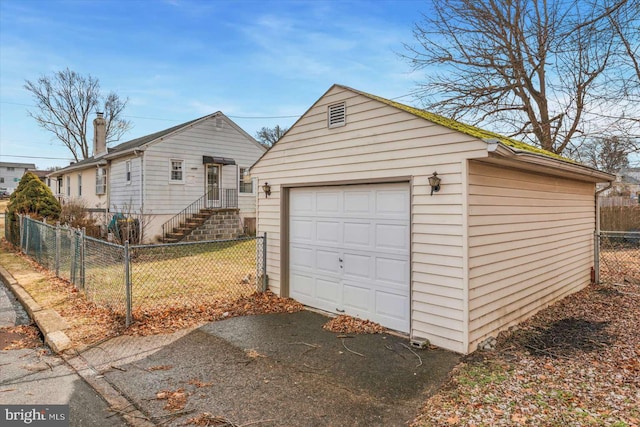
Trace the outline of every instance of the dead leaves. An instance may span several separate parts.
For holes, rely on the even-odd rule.
[[[201,304],[196,306],[160,307],[156,309],[134,310],[133,316],[134,322],[127,332],[128,334],[145,336],[173,332],[177,330],[196,326],[209,321],[222,320],[228,318],[240,316],[273,313],[291,313],[303,310],[303,305],[292,299],[278,297],[270,291],[260,293],[256,292],[251,295],[235,300],[220,300],[214,301],[209,304]]]
[[[344,334],[368,334],[383,333],[387,330],[380,325],[374,322],[345,315],[340,315],[323,324],[323,329],[333,332]]]
[[[178,411],[182,410],[186,406],[188,395],[182,387],[174,391],[166,390],[159,391],[156,395],[156,399],[161,400],[166,400],[167,402],[164,407],[165,410],[170,411]]]
[[[626,284],[590,286],[541,311],[509,332],[500,335],[494,352],[469,355],[451,374],[450,382],[427,401],[422,413],[413,422],[413,426],[450,425],[455,426],[584,425],[624,425],[638,427],[637,397],[640,393],[640,291],[638,285]]]
[[[42,342],[40,338],[40,332],[38,328],[31,325],[19,325],[21,326],[6,327],[0,328],[0,349],[5,350],[25,349],[36,348],[42,345]]]

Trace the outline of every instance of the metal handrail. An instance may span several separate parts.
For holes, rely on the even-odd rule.
[[[186,225],[188,221],[205,209],[216,209],[237,208],[238,204],[237,189],[233,188],[228,189],[216,188],[212,188],[199,198],[162,225],[162,241],[165,242],[168,234],[173,232],[177,229]]]

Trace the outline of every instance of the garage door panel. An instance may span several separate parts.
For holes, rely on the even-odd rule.
[[[311,219],[302,219],[298,218],[290,221],[290,242],[302,242],[313,243],[315,234],[314,231],[314,221]]]
[[[375,310],[378,317],[387,320],[386,324],[403,325],[409,325],[409,299],[407,296],[394,294],[381,291],[377,291],[375,295],[376,305]],[[380,322],[384,324],[386,322]],[[403,328],[397,328],[401,330]]]
[[[360,247],[368,249],[371,245],[372,237],[371,238],[373,228],[369,222],[353,222],[344,222],[343,227],[343,241],[345,246],[350,247]]]
[[[325,279],[319,278],[316,282],[316,298],[321,301],[325,302],[332,311],[338,306],[340,305],[339,297],[340,291],[340,284],[338,279],[332,280]]]
[[[333,251],[317,249],[316,252],[316,267],[318,271],[322,274],[332,274],[337,275],[341,274],[340,263],[339,261],[340,257],[340,253],[337,251]]]
[[[316,232],[315,234],[316,242],[322,243],[329,244],[339,245],[342,239],[340,230],[341,228],[341,224],[339,221],[317,220],[316,225]]]
[[[408,332],[410,325],[410,275],[409,270],[410,226],[409,186],[405,183],[295,189],[290,190],[289,214],[290,234],[290,296],[307,305],[332,312],[344,313],[372,320],[392,329]]]
[[[314,298],[315,281],[313,277],[309,275],[305,275],[297,273],[292,273],[291,278],[292,282],[296,284],[295,288],[292,288],[291,296],[295,299],[302,302],[306,301],[310,301],[310,299]]]
[[[324,216],[331,216],[339,214],[340,210],[340,193],[336,191],[329,192],[316,192],[316,206],[315,211],[317,215]]]
[[[310,271],[314,269],[315,263],[315,252],[313,249],[299,246],[300,245],[291,245],[290,258],[290,266],[295,269],[305,269]]]
[[[396,190],[388,191],[380,190],[376,192],[375,216],[379,218],[382,217],[405,219],[408,212],[406,207],[409,206],[408,193],[406,190]]]
[[[373,257],[365,254],[357,254],[345,253],[343,256],[343,268],[345,276],[356,277],[362,279],[371,279],[372,277]]]
[[[345,281],[343,293],[343,305],[345,309],[351,309],[350,313],[355,312],[352,310],[357,310],[361,312],[360,315],[365,316],[371,312],[371,302],[373,294],[371,289],[353,284]]]
[[[407,251],[409,247],[408,225],[384,224],[376,224],[375,229],[376,238],[375,239],[375,248],[382,251],[389,249]]]
[[[409,278],[408,276],[409,272],[409,265],[406,260],[377,257],[375,260],[375,281],[381,281],[403,286],[403,287],[408,286]]]
[[[298,192],[295,198],[291,198],[290,204],[291,204],[290,208],[292,212],[296,212],[296,215],[309,215],[314,216],[316,213],[314,203],[315,198],[312,192],[307,191],[305,192]]]
[[[370,191],[344,191],[344,210],[343,214],[346,216],[358,215],[370,216],[372,212],[371,213],[372,204],[371,200],[372,196]]]

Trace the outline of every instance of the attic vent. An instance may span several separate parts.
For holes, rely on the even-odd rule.
[[[216,119],[215,124],[216,128],[220,129],[223,128],[223,119],[219,117],[217,118]]]
[[[346,103],[343,103],[331,105],[328,108],[328,127],[331,128],[338,127],[346,125]]]

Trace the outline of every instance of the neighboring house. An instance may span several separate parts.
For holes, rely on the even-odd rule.
[[[616,174],[616,178],[609,189],[604,186],[601,194],[600,203],[601,207],[620,206],[632,206],[640,204],[640,168],[623,168]]]
[[[2,191],[6,190],[8,193],[12,193],[17,187],[22,177],[27,171],[35,169],[35,164],[29,163],[22,163],[0,162],[0,190]]]
[[[595,184],[614,180],[613,176],[506,137],[346,87],[334,84],[251,169],[251,176],[258,179],[258,234],[268,233],[267,266],[269,288],[279,295],[293,297],[304,304],[333,313],[344,313],[375,321],[394,330],[409,334],[415,345],[429,340],[432,344],[461,353],[471,352],[487,339],[529,317],[546,306],[588,285],[593,264],[595,217]],[[430,180],[435,172],[442,182],[432,190]],[[268,198],[263,189],[266,185],[270,191]]]
[[[75,197],[82,191],[82,198],[89,200],[88,205],[95,204],[108,211],[110,216],[116,212],[143,218],[146,241],[161,239],[164,224],[194,202],[203,201],[205,207],[216,209],[232,208],[239,210],[240,220],[244,222],[255,217],[255,192],[252,183],[244,183],[244,173],[266,149],[221,112],[216,113],[149,135],[126,142],[104,151],[102,143],[98,143],[97,153],[91,158],[50,174],[59,178],[59,193],[66,197]]]

